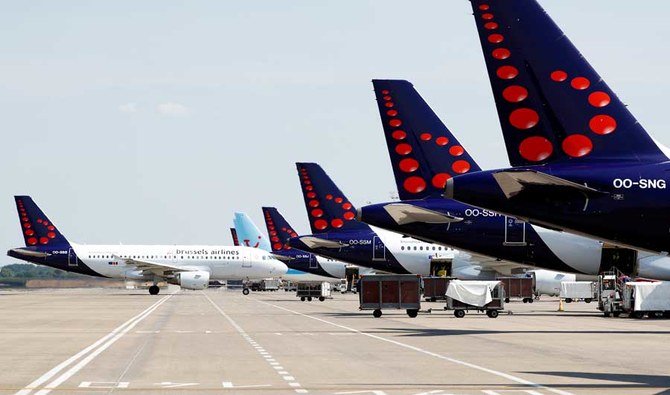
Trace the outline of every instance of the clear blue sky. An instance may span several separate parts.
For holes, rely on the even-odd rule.
[[[371,78],[403,78],[411,81],[485,168],[506,166],[507,160],[468,1],[311,1],[22,1],[5,3],[0,18],[0,98],[3,146],[0,158],[4,178],[0,192],[0,240],[4,249],[22,245],[12,195],[30,193],[70,240],[91,243],[231,243],[228,231],[234,210],[245,211],[260,223],[260,206],[275,204],[300,231],[308,230],[293,162],[314,161],[321,163],[356,205],[387,200],[395,189],[370,82]],[[653,136],[668,145],[667,106],[670,85],[667,76],[670,3],[658,0],[641,3],[598,0],[541,0],[546,9]]]

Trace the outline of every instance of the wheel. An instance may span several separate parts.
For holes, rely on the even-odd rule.
[[[245,295],[248,295],[250,292],[248,288],[244,288],[242,292],[244,296]]]
[[[631,318],[639,319],[643,318],[644,314],[644,313],[636,311],[634,313],[633,311],[630,315]]]
[[[605,317],[610,317],[611,313],[607,311],[605,311],[604,314]]]
[[[532,303],[530,304],[534,303],[534,299],[531,297],[532,298],[528,298],[528,303]]]
[[[409,309],[407,310],[407,314],[410,318],[414,318],[418,316],[418,310],[413,309]]]
[[[663,318],[670,318],[670,311],[664,311],[666,312],[662,312],[664,313],[662,314]]]
[[[499,314],[500,313],[496,310],[488,310],[486,314],[487,314],[488,317],[493,318],[497,318]]]
[[[382,315],[382,311],[379,309],[375,309],[373,312],[373,316],[376,318],[380,318]]]
[[[565,303],[570,303],[572,302],[572,298],[565,298]]]
[[[524,304],[527,303],[528,303],[528,302],[527,298],[523,298],[523,300],[522,300]]]
[[[621,313],[622,312],[616,311],[612,313],[614,317],[619,317]]]
[[[505,303],[509,303],[510,299],[509,298],[505,298]]]
[[[325,302],[325,297],[321,296],[323,297],[319,297],[319,301],[323,302],[324,300]]]
[[[585,298],[584,301],[586,303],[591,303],[592,301],[592,299],[590,298]]]
[[[149,287],[149,291],[150,295],[155,295],[159,294],[160,290],[160,289],[157,285],[153,285]]]
[[[311,301],[310,302],[312,301],[312,297],[307,297],[307,301]]]
[[[455,310],[454,312],[454,316],[457,318],[463,318],[465,315],[465,311],[463,310]]]
[[[300,299],[303,303],[306,299],[303,295]]]

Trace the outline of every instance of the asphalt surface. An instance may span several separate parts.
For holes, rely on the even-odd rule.
[[[460,320],[442,309],[442,303],[424,303],[434,311],[410,318],[401,311],[385,311],[382,318],[373,318],[370,311],[359,311],[356,295],[334,295],[334,300],[301,302],[288,292],[253,293],[247,297],[233,290],[181,291],[171,288],[154,297],[142,291],[110,290],[48,290],[0,292],[0,394],[216,393],[433,394],[642,394],[670,393],[670,320],[656,319],[603,318],[595,309],[595,304],[567,304],[564,312],[557,312],[557,300],[540,301],[532,304],[508,303],[509,313],[492,320],[482,314],[470,314]]]

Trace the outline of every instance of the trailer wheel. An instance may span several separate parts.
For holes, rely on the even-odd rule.
[[[531,303],[531,305],[534,301],[535,300],[531,297],[532,298],[528,298],[528,303]]]
[[[565,298],[565,303],[570,303],[572,302],[572,298]]]
[[[611,313],[607,311],[604,312],[604,317],[610,317]]]
[[[319,301],[323,302],[324,300],[325,302],[325,297],[321,296],[323,297],[319,297]]]
[[[591,303],[592,301],[592,299],[590,298],[585,298],[584,301],[586,303]]]
[[[311,302],[312,301],[312,297],[307,297],[307,301]]]
[[[418,315],[418,310],[412,309],[408,309],[407,311],[407,315],[411,318],[416,318]]]
[[[497,318],[499,314],[497,310],[488,310],[487,313],[488,317],[493,318]]]
[[[373,312],[373,317],[378,318],[380,318],[382,315],[382,311],[379,309],[375,309]]]
[[[248,295],[250,291],[249,290],[248,288],[244,288],[242,292],[244,296],[245,295]]]
[[[303,303],[306,299],[303,295],[300,299]]]
[[[454,316],[457,318],[463,318],[465,315],[465,311],[463,310],[455,310],[454,312]]]
[[[663,318],[670,318],[670,311],[666,311],[664,312],[663,313]]]
[[[509,303],[510,299],[509,298],[505,298],[505,303]]]
[[[637,311],[633,312],[632,312],[630,316],[632,318],[639,319],[643,318],[644,314],[644,313]]]

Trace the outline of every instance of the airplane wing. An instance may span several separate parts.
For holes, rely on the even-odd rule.
[[[325,248],[338,249],[342,247],[346,247],[349,245],[338,242],[311,236],[299,237],[302,242],[310,248]]]
[[[395,221],[399,225],[403,225],[417,222],[433,224],[442,224],[462,221],[462,218],[450,215],[447,213],[442,213],[413,205],[404,203],[392,203],[383,207],[387,212]]]
[[[133,266],[138,270],[152,273],[159,276],[164,276],[170,273],[193,271],[207,271],[210,269],[196,266],[184,266],[161,263],[150,261],[140,260],[132,258],[123,258],[118,256],[114,256],[114,259],[122,261],[127,265]]]
[[[529,187],[535,187],[571,190],[583,193],[588,196],[607,194],[605,192],[580,184],[544,173],[527,170],[522,171],[502,171],[492,175],[508,199],[517,195]]]

